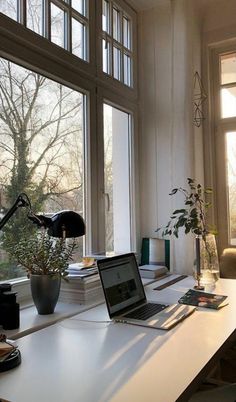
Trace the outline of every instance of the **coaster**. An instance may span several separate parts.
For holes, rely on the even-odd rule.
[[[4,360],[5,361],[0,362],[0,372],[8,371],[9,370],[18,366],[21,362],[21,355],[19,350],[17,349],[15,349],[9,356],[9,357]]]

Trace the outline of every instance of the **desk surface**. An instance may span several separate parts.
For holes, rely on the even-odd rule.
[[[201,375],[229,338],[235,335],[236,323],[235,307],[236,303],[236,281],[223,279],[218,282],[214,292],[228,295],[229,305],[218,311],[204,309],[200,309],[168,332],[123,324],[105,322],[109,319],[104,305],[98,306],[88,311],[41,330],[18,340],[19,347],[22,355],[22,362],[20,366],[8,372],[0,373],[0,396],[12,402],[115,402],[155,402],[173,402],[177,400],[187,400],[184,391],[201,379]],[[193,284],[192,278],[188,278],[161,291],[154,291],[155,283],[146,287],[147,298],[162,302],[175,303]]]

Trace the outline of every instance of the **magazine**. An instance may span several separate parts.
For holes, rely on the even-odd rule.
[[[225,302],[227,296],[210,293],[208,293],[201,291],[190,289],[189,289],[187,293],[180,298],[178,302],[181,304],[191,305],[201,307],[216,309],[223,307],[229,303]]]

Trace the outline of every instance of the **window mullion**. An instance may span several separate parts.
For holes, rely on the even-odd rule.
[[[26,0],[18,0],[17,5],[17,18],[18,22],[25,26],[26,26]]]
[[[120,27],[120,39],[121,47],[120,52],[121,50],[120,65],[120,74],[121,80],[124,84],[124,52],[123,29],[123,13],[124,12],[120,11],[120,19],[119,23]]]
[[[48,39],[50,40],[51,36],[50,22],[51,18],[50,4],[50,0],[43,0],[43,36]]]
[[[71,9],[67,10],[64,10],[64,46],[67,51],[72,52],[72,14]]]

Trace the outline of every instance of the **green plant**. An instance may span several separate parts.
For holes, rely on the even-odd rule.
[[[212,194],[213,192],[211,188],[203,188],[201,184],[196,183],[195,179],[187,178],[187,182],[189,187],[187,190],[181,187],[172,189],[171,193],[168,195],[176,195],[179,191],[184,197],[184,208],[177,209],[173,212],[168,223],[164,228],[158,228],[157,231],[160,231],[162,229],[162,236],[173,235],[178,238],[179,230],[183,228],[186,235],[190,232],[196,235],[201,235],[205,241],[205,238],[208,233],[216,234],[216,230],[214,228],[210,228],[207,222],[207,213],[208,209],[212,206],[211,202],[206,201],[205,197]]]
[[[45,230],[43,230],[35,233],[30,237],[22,237],[18,244],[10,247],[10,252],[12,256],[17,262],[21,266],[26,270],[28,276],[31,274],[43,275],[58,274],[62,277],[65,278],[67,274],[66,270],[76,248],[77,247],[75,239],[67,246],[65,239],[57,238],[53,238],[48,235]]]

